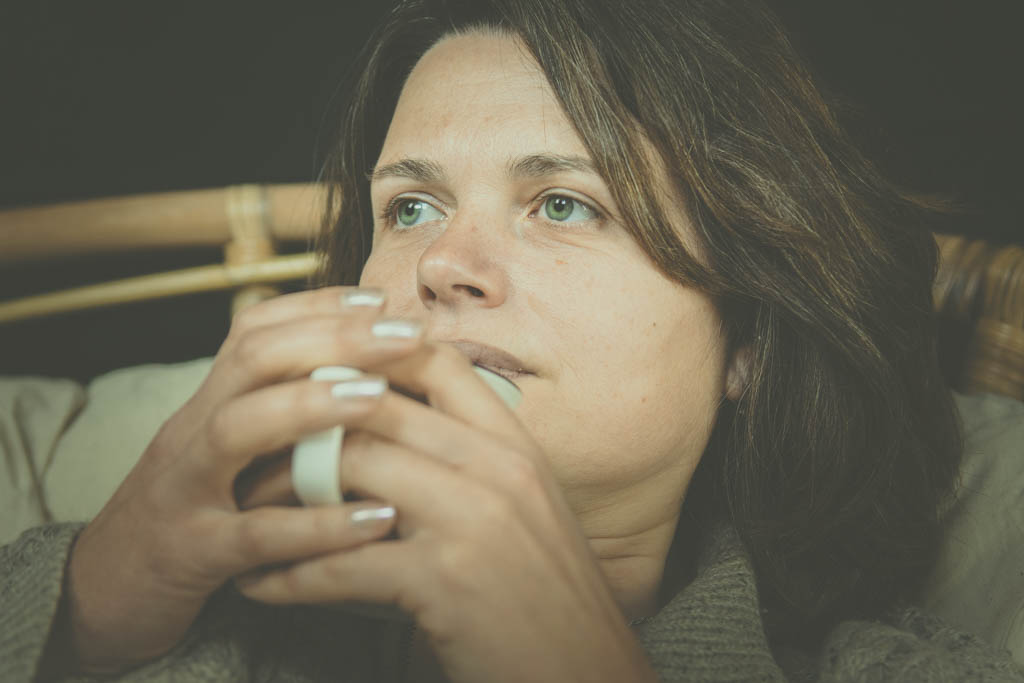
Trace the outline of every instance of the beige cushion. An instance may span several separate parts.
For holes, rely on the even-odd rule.
[[[954,503],[946,517],[946,535],[939,561],[925,588],[922,605],[951,624],[982,637],[998,647],[1009,650],[1017,662],[1024,664],[1024,403],[991,395],[957,396],[957,403],[964,421],[965,453],[961,472],[962,480]]]
[[[212,366],[212,359],[204,358],[184,363],[171,365],[149,365],[120,369],[95,378],[88,386],[88,405],[61,438],[45,481],[47,501],[55,519],[59,521],[89,520],[96,515],[144,451],[162,424],[195,393]]]
[[[34,377],[0,378],[0,545],[10,542],[24,529],[53,520],[43,496],[44,477],[53,460],[58,440],[68,424],[84,405],[86,394],[81,386],[69,380]]]

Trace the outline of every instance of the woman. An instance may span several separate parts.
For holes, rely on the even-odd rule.
[[[86,527],[48,527],[23,537],[7,557],[31,557],[33,569],[8,569],[6,583],[50,607],[43,624],[25,626],[24,648],[50,672],[119,673],[129,680],[693,680],[1010,677],[1017,670],[968,636],[956,636],[906,605],[937,544],[939,507],[951,488],[960,454],[954,411],[936,364],[929,311],[934,252],[918,206],[885,184],[842,135],[769,12],[752,4],[494,0],[462,3],[403,2],[371,41],[332,166],[342,200],[324,232],[325,284],[335,285],[266,302],[238,316],[202,388],[162,429],[105,509]],[[299,438],[336,424],[347,425],[340,479],[353,499],[338,506],[296,507],[280,459]],[[509,378],[523,394],[514,413],[471,371],[474,362]],[[398,606],[413,625],[343,608],[354,603]],[[308,379],[315,367],[359,367],[361,377],[332,383]]]

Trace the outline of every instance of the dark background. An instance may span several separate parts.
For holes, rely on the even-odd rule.
[[[141,0],[26,0],[0,4],[0,207],[157,191],[221,186],[244,182],[306,182],[316,179],[323,144],[336,118],[338,85],[373,23],[386,11],[386,2],[156,2]],[[846,124],[876,162],[907,187],[956,199],[964,211],[943,228],[1001,242],[1024,243],[1020,206],[1024,145],[1021,85],[1024,54],[1019,37],[1018,2],[883,2],[808,0],[773,1],[823,87],[840,103]],[[214,353],[227,328],[228,294],[209,294],[0,326],[0,374],[44,374],[85,379],[112,368],[146,362],[171,362]],[[22,266],[0,266],[0,299],[66,286],[218,261],[220,250],[190,250],[171,253],[93,257]]]

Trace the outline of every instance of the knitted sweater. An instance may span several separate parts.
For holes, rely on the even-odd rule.
[[[794,659],[783,668],[771,655],[764,633],[752,567],[734,532],[725,528],[702,549],[696,577],[656,615],[634,625],[634,631],[663,681],[779,681],[783,680],[940,682],[945,681],[1024,681],[1024,674],[1005,653],[998,653],[974,637],[959,633],[916,610],[904,610],[888,622],[844,622],[832,631],[817,658]],[[225,589],[214,596],[181,643],[168,654],[118,678],[124,681],[273,681],[278,683],[401,681],[412,643],[410,625],[317,607],[272,607],[253,603]],[[80,525],[64,524],[39,527],[25,532],[17,541],[0,549],[0,682],[17,683],[35,680],[60,599],[67,554]]]

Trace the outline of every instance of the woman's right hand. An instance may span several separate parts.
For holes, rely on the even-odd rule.
[[[353,522],[352,512],[382,505],[366,502],[308,508],[269,505],[240,511],[234,495],[235,478],[257,458],[284,450],[305,435],[346,421],[372,409],[376,398],[335,399],[329,383],[307,379],[314,368],[327,365],[367,366],[404,356],[418,349],[423,335],[407,322],[406,335],[373,335],[373,324],[381,319],[383,297],[378,291],[359,298],[364,291],[336,287],[286,295],[259,304],[237,315],[208,376],[195,395],[166,422],[106,506],[78,537],[70,557],[66,592],[68,644],[80,672],[112,672],[126,669],[167,652],[180,641],[210,595],[230,578],[260,566],[298,560],[355,546],[389,534],[394,520],[371,515],[369,521]]]

